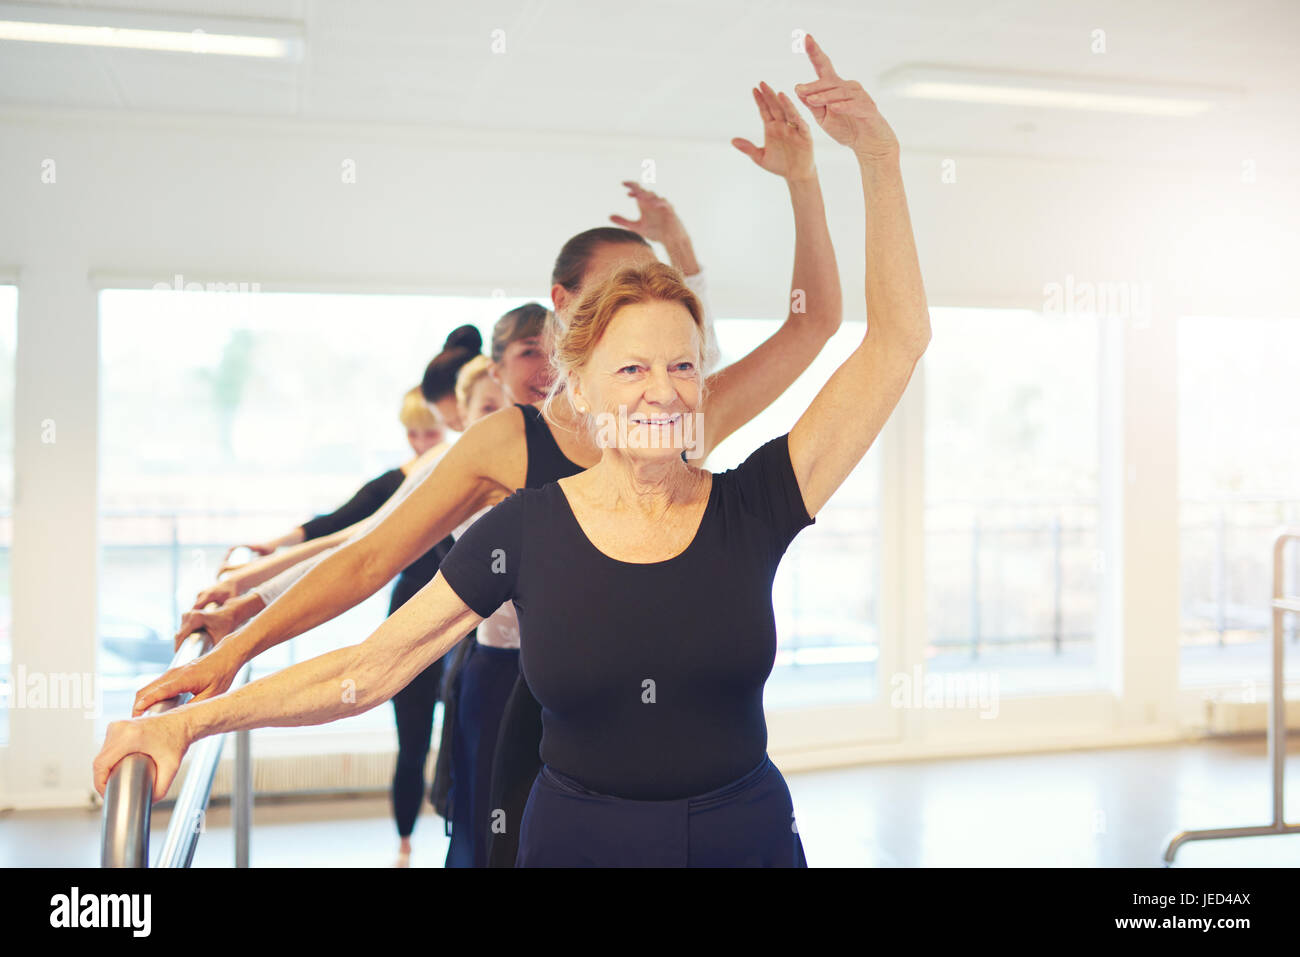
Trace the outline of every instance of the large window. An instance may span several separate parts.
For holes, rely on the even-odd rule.
[[[815,524],[799,533],[785,555],[773,584],[773,602],[779,640],[776,667],[766,686],[765,701],[770,708],[873,701],[880,695],[878,668],[881,650],[878,607],[880,550],[879,509],[881,454],[878,441],[817,517]],[[773,405],[718,446],[705,464],[714,473],[737,465],[765,442],[789,431],[833,372],[862,340],[863,326],[846,322],[805,373]],[[780,324],[771,320],[718,320],[715,325],[723,365],[736,361],[772,335]]]
[[[1181,681],[1188,684],[1238,682],[1249,685],[1267,680],[1270,664],[1273,532],[1278,525],[1300,523],[1300,407],[1297,370],[1300,366],[1300,320],[1184,317],[1178,325],[1180,550],[1181,554]],[[1295,616],[1286,616],[1287,675],[1300,677]],[[1300,558],[1293,544],[1289,551],[1287,593],[1300,594]]]
[[[0,747],[8,743],[9,724],[8,709],[12,689],[11,662],[12,655],[11,632],[12,612],[11,589],[11,552],[12,536],[15,356],[16,351],[17,289],[13,285],[0,286]]]
[[[925,355],[925,557],[928,625],[927,670],[936,673],[995,673],[1001,693],[1038,693],[1098,687],[1097,634],[1099,585],[1103,566],[1098,540],[1099,342],[1096,319],[1074,315],[1045,315],[1019,310],[932,308],[933,339]]]
[[[487,342],[498,315],[526,300],[399,296],[107,290],[100,295],[101,357],[101,545],[99,666],[104,682],[103,724],[129,713],[134,690],[167,665],[178,620],[201,588],[213,582],[223,553],[232,544],[266,540],[342,503],[366,480],[413,458],[397,416],[405,392],[416,384],[451,329],[466,322],[478,325]],[[387,588],[338,618],[257,658],[254,676],[364,639],[384,620],[389,597]],[[391,709],[383,708],[318,730],[336,731],[392,727]],[[305,733],[298,728],[268,733]]]

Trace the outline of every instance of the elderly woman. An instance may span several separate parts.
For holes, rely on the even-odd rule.
[[[210,654],[165,674],[138,691],[133,710],[138,715],[156,702],[187,692],[199,701],[225,692],[245,663],[264,651],[333,618],[375,593],[411,562],[473,516],[521,487],[535,488],[594,466],[603,454],[568,403],[559,404],[552,419],[543,418],[538,407],[555,378],[547,347],[539,356],[535,338],[511,344],[502,363],[519,374],[498,380],[517,404],[473,425],[401,504],[381,522],[322,561],[267,607],[255,592],[237,614],[195,611],[186,615],[176,641],[203,626],[220,642]],[[697,450],[706,453],[772,403],[805,371],[841,323],[840,283],[812,153],[810,134],[789,103],[765,87],[754,95],[764,115],[765,144],[761,151],[745,141],[736,141],[763,169],[784,178],[790,191],[796,236],[791,289],[802,291],[807,310],[791,309],[779,329],[747,355],[710,376],[710,414]],[[634,230],[603,227],[574,235],[563,245],[553,267],[551,292],[558,326],[562,328],[580,301],[623,265],[658,261],[647,239],[662,241],[683,273],[699,269],[684,228],[666,203],[647,191],[631,188],[643,213]],[[211,590],[205,600],[218,600],[217,587],[238,594],[314,554],[300,545],[250,563]],[[686,283],[699,287],[699,276],[686,275]],[[244,628],[231,630],[259,612]]]
[[[685,460],[678,422],[700,411],[711,429],[701,375],[703,337],[698,302],[672,269],[653,264],[624,269],[581,301],[556,345],[574,415],[627,443],[604,447],[594,466],[557,482],[514,492],[465,533],[433,581],[360,645],[327,654],[218,697],[193,702],[162,715],[113,724],[95,766],[95,785],[102,792],[112,767],[127,753],[147,753],[156,765],[155,799],[166,793],[188,745],[200,737],[244,728],[321,723],[362,712],[386,700],[507,600],[519,613],[523,672],[543,706],[542,768],[521,823],[520,864],[803,864],[785,782],[768,760],[761,699],[776,647],[769,586],[783,552],[865,454],[894,408],[930,338],[928,316],[900,175],[897,140],[860,85],[839,78],[810,37],[806,45],[819,79],[796,89],[823,129],[858,156],[866,203],[868,332],[787,435],[771,440],[735,469],[713,476]]]

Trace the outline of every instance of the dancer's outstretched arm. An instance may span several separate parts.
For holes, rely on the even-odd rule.
[[[860,168],[865,207],[866,233],[865,290],[868,322],[863,341],[829,379],[789,433],[789,454],[808,514],[814,517],[863,457],[899,401],[931,337],[928,309],[902,181],[898,141],[862,85],[838,77],[828,59],[809,35],[805,43],[818,80],[795,87],[826,133],[855,152]]]
[[[138,715],[153,704],[187,691],[201,700],[227,691],[242,665],[265,650],[336,617],[372,595],[469,517],[513,492],[495,476],[523,475],[526,470],[526,449],[520,412],[513,406],[488,416],[467,429],[432,471],[386,519],[326,557],[243,628],[222,641],[210,653],[189,664],[171,670],[139,690],[132,709]]]
[[[147,755],[156,766],[153,800],[164,797],[191,742],[210,735],[261,727],[321,724],[364,712],[388,700],[459,641],[482,620],[452,591],[440,574],[386,621],[363,643],[330,652],[258,680],[232,692],[190,702],[165,713],[110,723],[103,747],[94,762],[94,787],[103,796],[112,768],[131,752]]]
[[[749,354],[708,377],[709,408],[704,418],[702,448],[705,454],[769,406],[803,373],[842,323],[842,297],[839,276],[815,164],[810,128],[789,98],[763,83],[752,91],[764,128],[764,144],[761,148],[742,138],[732,143],[764,169],[784,178],[789,191],[795,223],[795,256],[787,317],[781,328]]]

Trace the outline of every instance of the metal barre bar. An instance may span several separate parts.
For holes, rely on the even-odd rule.
[[[189,755],[189,768],[172,812],[163,846],[154,867],[166,868],[191,866],[198,839],[203,830],[204,814],[210,797],[212,784],[227,735],[223,734],[205,738],[192,748]],[[230,686],[232,690],[247,682],[252,667],[246,663]],[[232,801],[237,803],[241,795],[232,793]],[[243,836],[246,845],[247,837],[246,832]]]
[[[1268,733],[1268,744],[1272,781],[1273,820],[1270,825],[1196,830],[1177,832],[1167,839],[1163,860],[1166,866],[1172,863],[1179,847],[1191,841],[1300,833],[1300,824],[1286,824],[1284,816],[1284,798],[1286,727],[1283,656],[1284,649],[1283,622],[1285,614],[1300,612],[1300,596],[1286,596],[1283,589],[1285,545],[1291,540],[1300,541],[1300,526],[1280,526],[1275,533],[1273,551],[1273,594],[1271,602],[1273,625],[1272,664],[1272,695]]]
[[[103,820],[101,834],[101,866],[108,868],[147,867],[149,835],[155,767],[151,759],[142,754],[131,754],[122,759],[113,770],[105,787]],[[174,655],[168,670],[190,663],[208,651],[212,645],[210,637],[204,629],[187,636]],[[153,704],[144,714],[151,715],[164,713],[181,704],[191,696],[185,694]]]

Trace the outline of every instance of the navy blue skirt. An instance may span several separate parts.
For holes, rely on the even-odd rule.
[[[486,867],[491,823],[490,790],[494,751],[505,704],[519,675],[519,650],[500,648],[476,643],[467,656],[461,673],[456,722],[453,731],[451,771],[451,837],[445,867]]]
[[[629,800],[596,793],[545,764],[533,784],[521,823],[517,867],[808,867],[795,823],[791,796],[783,776],[767,756],[752,772],[718,789],[695,797],[664,801]]]

